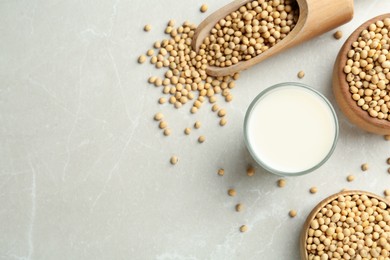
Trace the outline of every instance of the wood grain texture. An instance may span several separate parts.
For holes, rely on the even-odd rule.
[[[338,196],[343,195],[341,196],[358,195],[366,195],[370,198],[375,198],[379,201],[385,202],[387,206],[390,207],[390,202],[385,199],[384,198],[372,193],[363,191],[356,190],[352,190],[350,191],[345,191],[337,193],[328,197],[323,200],[318,204],[316,206],[311,212],[308,216],[303,226],[300,238],[300,249],[301,259],[304,260],[308,260],[308,253],[306,247],[306,238],[308,237],[308,233],[310,225],[310,224],[314,219],[316,215],[324,206],[328,204],[332,201],[338,198]]]
[[[383,135],[390,134],[390,121],[387,120],[383,120],[371,117],[367,112],[360,108],[352,98],[352,95],[349,91],[349,86],[346,80],[346,76],[343,70],[347,60],[347,52],[351,49],[351,45],[359,36],[362,30],[366,29],[372,23],[378,20],[382,20],[387,17],[390,17],[390,13],[387,13],[368,20],[360,26],[351,34],[342,47],[338,55],[334,66],[333,77],[333,91],[337,102],[341,110],[351,122],[362,129],[372,133]]]
[[[353,0],[297,0],[300,11],[298,22],[292,31],[281,41],[263,53],[249,60],[240,62],[232,66],[221,68],[223,67],[209,66],[206,73],[213,76],[220,76],[229,75],[246,69],[268,58],[285,50],[339,26],[351,20],[354,12],[353,5]],[[213,13],[200,24],[195,32],[192,44],[193,48],[198,51],[200,46],[210,31],[218,21],[245,4],[253,0],[236,0]]]

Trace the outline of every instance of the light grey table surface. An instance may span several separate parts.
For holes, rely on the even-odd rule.
[[[164,37],[163,30],[168,19],[198,23],[229,0],[208,1],[209,9],[207,15],[199,12],[201,1],[153,0],[79,1],[0,0],[0,259],[299,259],[298,238],[303,223],[310,210],[322,199],[344,188],[365,190],[381,194],[385,188],[390,188],[390,179],[385,161],[390,155],[390,143],[378,136],[361,131],[349,123],[337,107],[331,91],[331,82],[333,63],[341,45],[353,29],[369,18],[390,11],[390,0],[355,0],[356,10],[354,20],[340,28],[345,33],[342,40],[335,40],[330,32],[264,62],[242,73],[233,91],[234,99],[230,104],[220,103],[228,110],[228,125],[222,129],[207,103],[196,116],[189,113],[189,104],[177,111],[168,105],[158,105],[157,100],[161,92],[147,83],[147,78],[158,73],[150,64],[137,65],[137,57],[148,49],[154,41]],[[254,177],[246,177],[245,169],[252,161],[244,145],[242,129],[244,113],[254,96],[267,87],[285,81],[298,81],[296,73],[303,69],[307,74],[300,82],[310,85],[327,96],[335,106],[340,122],[340,138],[334,154],[324,166],[309,175],[287,179],[286,187],[281,189],[276,186],[277,177],[258,169]],[[165,138],[151,117],[158,111],[163,112],[174,134]],[[200,120],[204,125],[189,136],[184,136],[182,130],[196,121]],[[171,154],[177,154],[181,161],[174,167],[169,164]],[[237,197],[227,197],[226,190],[233,186],[238,192]],[[233,210],[237,202],[245,204],[245,210],[239,214]],[[359,166],[366,161],[370,167],[368,173],[362,173]],[[298,215],[294,220],[288,217],[289,209],[297,209]],[[195,141],[201,133],[208,139],[201,145]],[[146,34],[141,28],[148,23],[152,25],[152,31]],[[308,191],[311,186],[318,186],[319,192],[312,196]],[[241,224],[248,225],[249,231],[241,234],[238,229]],[[354,174],[357,179],[351,183],[346,182],[347,174]],[[225,168],[225,177],[219,177],[216,173],[219,167]]]

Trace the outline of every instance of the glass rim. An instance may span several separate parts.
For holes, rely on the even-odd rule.
[[[301,83],[295,82],[284,82],[277,84],[273,85],[260,92],[252,101],[246,111],[244,121],[244,140],[247,148],[253,159],[263,168],[269,172],[277,175],[285,177],[290,176],[298,176],[302,175],[307,174],[319,168],[330,158],[334,151],[336,147],[338,139],[339,133],[339,125],[337,115],[331,103],[322,93],[315,89],[307,85]],[[276,89],[286,87],[292,87],[296,87],[303,88],[310,91],[323,100],[331,112],[334,120],[335,126],[335,132],[333,141],[332,146],[326,156],[318,163],[312,167],[308,169],[302,171],[296,172],[291,172],[281,171],[273,168],[262,161],[256,154],[249,141],[248,132],[248,124],[249,118],[252,113],[253,109],[260,99],[270,92]]]

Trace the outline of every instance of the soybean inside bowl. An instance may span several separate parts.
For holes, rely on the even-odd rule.
[[[260,93],[252,102],[247,110],[244,122],[244,137],[247,148],[254,159],[258,164],[268,171],[275,174],[283,176],[296,176],[306,174],[318,168],[326,162],[330,157],[336,146],[339,130],[337,116],[330,102],[319,92],[310,87],[303,84],[292,82],[288,82],[272,86]]]

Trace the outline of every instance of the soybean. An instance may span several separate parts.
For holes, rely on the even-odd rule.
[[[170,159],[170,163],[173,165],[177,164],[178,160],[178,157],[176,156],[172,156]]]
[[[208,6],[206,4],[202,4],[200,8],[200,11],[203,13],[207,11],[208,10]]]
[[[248,227],[246,225],[242,225],[240,228],[240,232],[243,232],[241,233],[246,232],[248,231]]]
[[[342,31],[336,31],[333,35],[335,39],[339,40],[340,39],[341,39],[343,35]]]
[[[290,210],[289,212],[289,216],[292,218],[296,217],[297,213],[297,211],[295,210]]]
[[[250,177],[254,176],[255,172],[255,168],[251,166],[250,165],[247,169],[247,175]]]
[[[236,196],[237,193],[235,189],[231,188],[232,189],[228,189],[228,195],[234,197],[232,196]]]
[[[224,117],[222,118],[221,118],[219,123],[221,127],[222,126],[225,126],[227,123],[227,121],[225,117]]]
[[[277,182],[278,187],[282,188],[285,187],[286,183],[286,180],[284,179],[279,179]]]
[[[151,29],[151,25],[147,24],[144,26],[144,31],[149,32]]]
[[[191,129],[189,128],[185,128],[184,132],[187,136],[188,135],[191,133]]]
[[[163,115],[162,113],[156,113],[154,117],[155,120],[158,121],[162,120],[164,116]]]
[[[140,55],[138,59],[138,63],[142,64],[143,63],[146,61],[146,56],[144,55]]]
[[[197,121],[194,123],[194,128],[197,129],[199,129],[201,126],[201,122]]]

